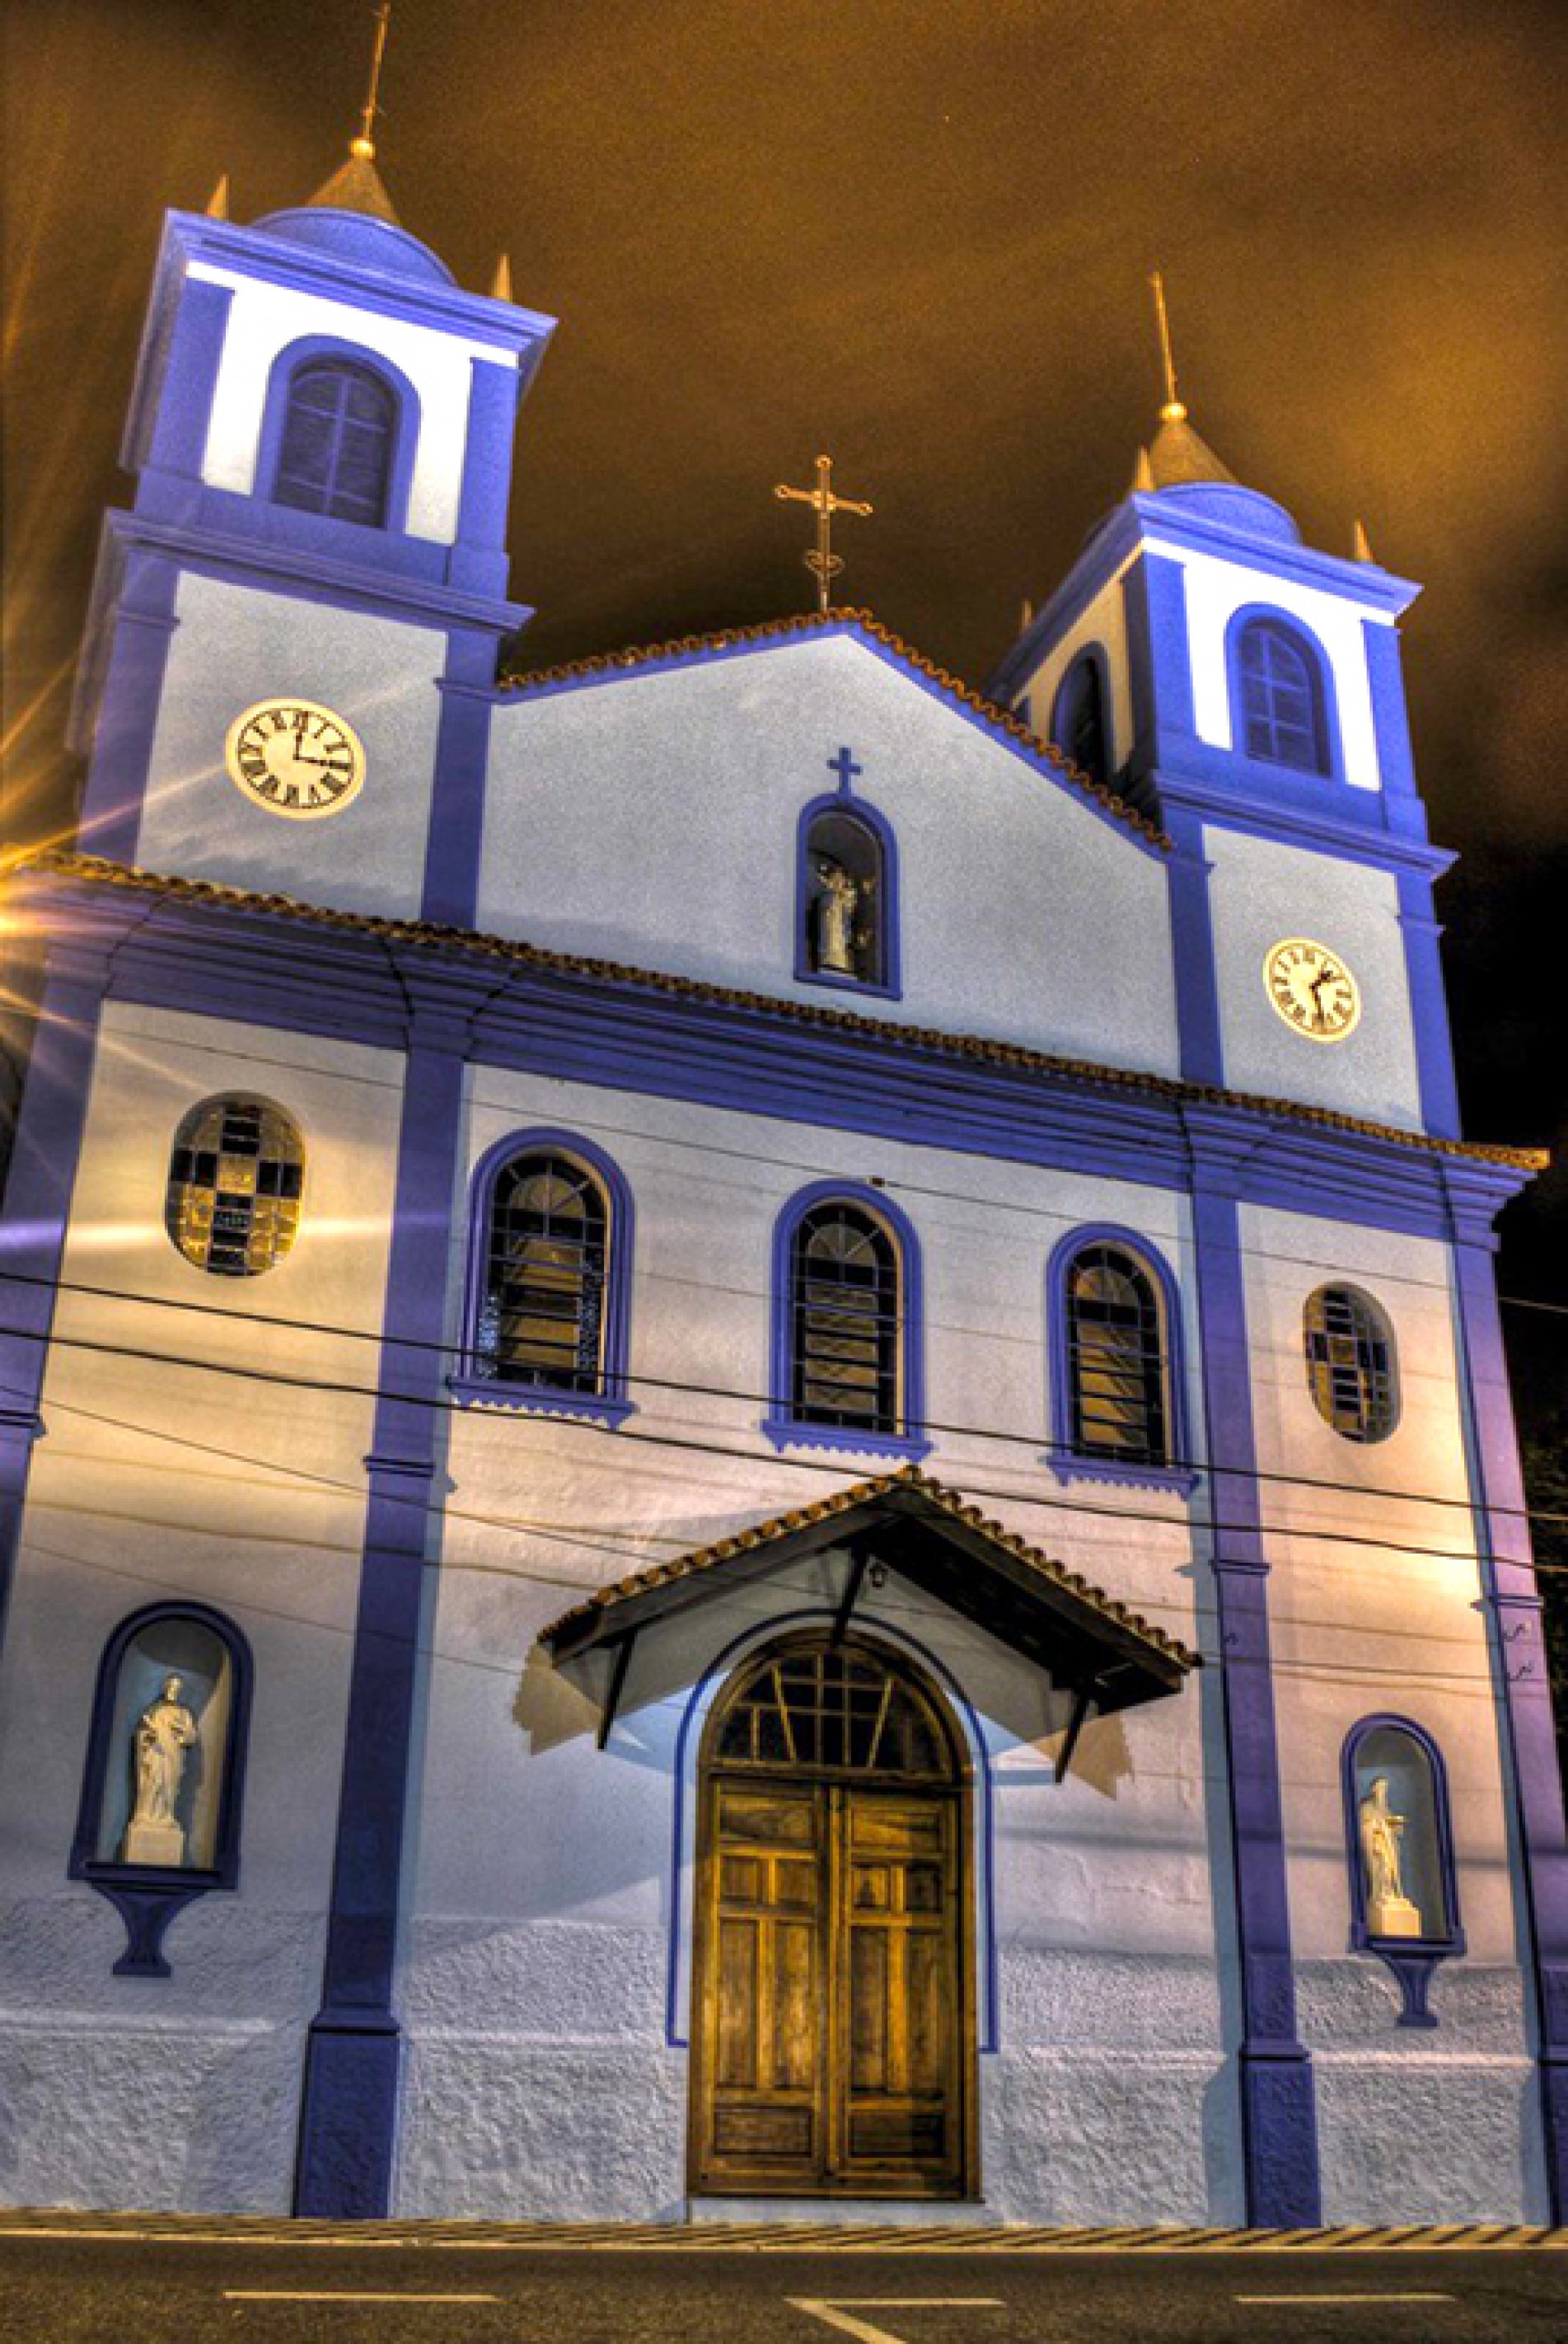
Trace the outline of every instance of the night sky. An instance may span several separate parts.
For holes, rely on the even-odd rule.
[[[518,299],[563,321],[522,417],[512,520],[513,592],[538,609],[519,658],[532,666],[807,608],[803,516],[771,496],[828,448],[843,492],[874,500],[876,518],[843,524],[847,600],[976,684],[1124,486],[1161,397],[1145,277],[1162,265],[1191,419],[1239,477],[1285,501],[1315,545],[1345,551],[1358,515],[1383,564],[1426,585],[1403,630],[1418,764],[1436,836],[1465,858],[1441,892],[1470,1133],[1568,1148],[1568,787],[1560,744],[1568,732],[1568,305],[1562,300],[1568,13],[1558,6],[1345,0],[396,0],[377,157],[403,221],[479,290],[506,248]],[[226,169],[239,221],[303,199],[333,170],[356,124],[372,27],[367,0],[16,0],[5,16],[5,833],[33,837],[68,823],[77,781],[60,743],[101,508],[126,498],[116,455],[164,207],[201,207]],[[1568,1302],[1568,1162],[1506,1220],[1504,1290]],[[1527,1411],[1538,1417],[1568,1384],[1568,1318],[1508,1313]]]

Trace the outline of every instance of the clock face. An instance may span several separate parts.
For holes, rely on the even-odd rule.
[[[1296,1032],[1318,1042],[1333,1043],[1347,1037],[1359,1023],[1362,1005],[1357,982],[1340,955],[1320,943],[1298,936],[1281,941],[1269,951],[1264,963],[1264,980],[1269,998],[1277,1014]]]
[[[297,820],[318,819],[340,812],[358,793],[366,775],[366,751],[352,727],[328,709],[299,699],[260,702],[244,711],[230,726],[226,745],[226,771],[243,794],[272,813]]]

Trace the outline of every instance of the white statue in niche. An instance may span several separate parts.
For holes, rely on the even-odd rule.
[[[824,859],[817,864],[817,874],[822,891],[818,902],[815,964],[819,971],[852,975],[857,974],[854,958],[853,921],[861,889],[850,873],[838,863]]]
[[[1365,1878],[1367,1926],[1372,1935],[1421,1937],[1424,1931],[1420,1908],[1405,1894],[1402,1883],[1401,1838],[1407,1820],[1388,1807],[1388,1778],[1379,1775],[1358,1804],[1358,1824]]]
[[[199,1730],[191,1710],[182,1702],[183,1680],[173,1672],[165,1679],[159,1696],[146,1708],[136,1724],[135,1738],[136,1798],[121,1850],[121,1862],[182,1866],[186,1861],[186,1834],[176,1815],[176,1803],[189,1753],[199,1743]]]

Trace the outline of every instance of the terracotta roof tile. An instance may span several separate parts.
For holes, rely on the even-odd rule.
[[[648,666],[810,633],[854,628],[882,644],[902,662],[1030,753],[1035,763],[1089,799],[1161,850],[1169,852],[1172,843],[1164,832],[1010,712],[991,702],[879,622],[869,610],[847,608],[626,649],[541,670],[506,675],[501,688],[520,694],[571,681],[614,675]]]
[[[312,904],[278,894],[257,894],[215,882],[160,874],[61,849],[45,849],[23,854],[3,867],[12,879],[32,873],[247,913],[262,913],[311,926],[357,933],[392,944],[485,962],[508,964],[594,983],[652,992],[737,1009],[830,1032],[868,1036],[889,1046],[1063,1077],[1088,1086],[1193,1106],[1211,1106],[1287,1119],[1311,1127],[1357,1134],[1402,1149],[1537,1172],[1552,1160],[1545,1149],[1474,1143],[1444,1138],[1295,1101],[1199,1085],[1149,1072],[1072,1058],[990,1037],[958,1035],[552,949],[442,924],[387,917]]]
[[[1076,1572],[1058,1564],[1041,1551],[913,1465],[859,1482],[806,1506],[769,1519],[683,1556],[625,1576],[572,1607],[540,1632],[539,1642],[548,1643],[628,1597],[702,1573],[791,1532],[848,1513],[893,1491],[915,1490],[932,1508],[981,1534],[1052,1585],[1070,1591],[1103,1616],[1140,1636],[1187,1669],[1200,1665],[1200,1654]]]

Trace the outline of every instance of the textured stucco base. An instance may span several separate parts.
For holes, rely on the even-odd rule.
[[[66,2028],[0,2022],[0,2197],[6,2204],[210,2212],[286,2213],[290,2206],[304,2042],[304,2026],[247,2022],[216,2025]]]
[[[1315,2060],[1324,2222],[1546,2221],[1551,2219],[1541,2153],[1538,2072],[1528,2059],[1405,2056],[1361,2053],[1352,2059],[1326,2055]]]

